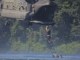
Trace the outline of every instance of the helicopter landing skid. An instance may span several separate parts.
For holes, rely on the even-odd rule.
[[[30,23],[35,24],[46,25],[54,25],[54,22],[48,22],[36,21],[30,21]]]

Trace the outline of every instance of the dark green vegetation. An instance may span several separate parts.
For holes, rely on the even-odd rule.
[[[63,44],[55,48],[55,50],[57,53],[61,53],[65,54],[63,53],[68,54],[80,54],[80,42],[74,42],[67,44]]]
[[[52,44],[51,48],[52,46],[52,51],[61,53],[70,54],[80,53],[80,0],[56,0],[55,2],[57,3],[58,7],[57,11],[55,13],[54,19],[53,19],[56,23],[52,28],[52,40],[53,40]],[[22,21],[18,21],[15,19],[11,19],[7,20],[7,19],[0,18],[0,51],[6,50],[7,51],[11,51],[24,52],[22,51],[31,52],[39,52],[37,53],[41,52],[39,53],[44,52],[49,52],[50,44],[47,43],[46,34],[44,27],[45,26],[41,26],[37,28],[37,26],[35,29],[35,26],[27,28],[24,27],[27,26],[23,24]]]

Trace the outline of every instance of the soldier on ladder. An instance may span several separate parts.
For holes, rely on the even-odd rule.
[[[46,34],[48,41],[49,44],[51,41],[51,31],[49,27],[50,26],[46,26],[46,27],[47,36]]]

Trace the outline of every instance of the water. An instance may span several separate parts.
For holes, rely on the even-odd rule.
[[[80,60],[80,56],[75,55],[77,56],[62,56],[62,58],[53,58],[52,55],[48,54],[0,54],[0,60]]]

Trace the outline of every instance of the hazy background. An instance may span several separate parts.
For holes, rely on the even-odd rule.
[[[80,54],[80,0],[57,0],[55,1],[58,6],[58,10],[55,13],[54,19],[52,20],[54,20],[56,24],[52,27],[52,43],[50,44],[49,45],[46,37],[45,27],[44,29],[45,26],[41,26],[35,25],[31,27],[31,26],[28,28],[26,28],[26,24],[24,22],[26,21],[19,21],[15,19],[8,19],[0,17],[0,50],[1,54],[3,51],[3,53],[8,52],[19,52],[17,53],[24,52],[28,52],[32,53],[30,52],[37,53],[47,53],[51,51],[63,54],[63,53],[66,54]]]

